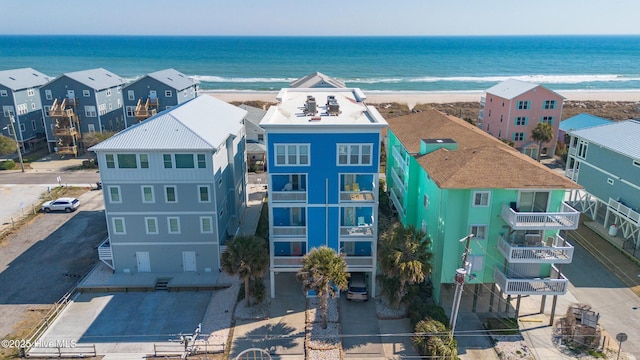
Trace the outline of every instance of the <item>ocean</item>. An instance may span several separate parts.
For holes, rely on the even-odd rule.
[[[351,87],[359,87],[366,91],[404,91],[411,92],[434,91],[471,91],[484,90],[508,78],[515,78],[542,84],[554,90],[577,90],[620,91],[640,89],[640,36],[501,36],[453,37],[211,37],[143,36],[18,36],[0,35],[0,70],[24,67],[30,67],[54,77],[66,72],[103,67],[131,81],[147,73],[171,67],[197,79],[202,90],[219,91],[276,91],[298,78],[317,71],[341,80]]]

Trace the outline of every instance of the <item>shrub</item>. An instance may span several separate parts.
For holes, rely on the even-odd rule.
[[[0,162],[0,170],[9,170],[14,169],[16,165],[14,161],[12,160],[8,160]]]
[[[94,169],[98,167],[97,164],[98,163],[94,160],[93,159],[89,160],[84,160],[82,163],[82,168],[87,169]]]
[[[441,322],[430,319],[419,322],[415,327],[416,336],[412,337],[412,341],[415,347],[421,355],[434,358],[453,359],[459,359],[457,355],[457,343],[452,334]]]

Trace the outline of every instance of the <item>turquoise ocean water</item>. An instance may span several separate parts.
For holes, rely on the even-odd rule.
[[[32,67],[50,76],[58,76],[62,73],[98,67],[103,67],[127,79],[134,79],[147,73],[171,67],[199,80],[202,90],[278,90],[297,78],[318,71],[346,82],[348,86],[359,87],[367,91],[458,91],[483,90],[510,77],[541,83],[555,90],[640,90],[640,36],[520,36],[480,37],[163,37],[121,36],[14,36],[0,35],[0,70],[24,67]]]

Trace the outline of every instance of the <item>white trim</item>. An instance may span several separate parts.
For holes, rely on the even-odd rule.
[[[473,239],[478,240],[487,240],[488,231],[488,227],[487,224],[470,224],[469,229],[469,233],[473,234],[475,235]],[[479,228],[484,228],[484,237],[479,237],[473,230],[474,227]]]
[[[155,235],[159,234],[159,231],[157,217],[144,217],[145,229],[147,235]],[[151,232],[149,229],[149,220],[153,220],[154,222],[155,228],[155,232]]]
[[[198,185],[197,188],[197,195],[198,203],[211,203],[211,189],[209,185]],[[207,200],[202,200],[201,195],[201,190],[202,188],[206,188],[207,190]]]
[[[175,185],[165,185],[164,188],[164,198],[166,203],[178,203],[178,193],[177,186]],[[169,201],[168,198],[167,188],[173,188],[174,190],[175,201]]]
[[[110,185],[108,186],[107,186],[109,202],[113,204],[121,204],[122,202],[122,196],[121,189],[119,185]],[[116,189],[117,191],[117,196],[118,200],[114,200],[113,197],[112,189]]]
[[[175,242],[135,242],[119,243],[115,243],[111,242],[111,246],[131,246],[164,245],[170,245],[174,246],[187,245],[216,245],[218,244],[217,240],[216,242],[179,242],[181,241]]]
[[[472,195],[472,207],[490,207],[491,193],[490,191],[474,191]],[[487,194],[486,206],[482,204],[482,198],[484,194]],[[481,196],[480,200],[480,204],[476,204],[476,195],[478,195],[478,194]]]
[[[212,216],[200,216],[199,219],[200,226],[200,230],[201,234],[213,234],[214,232],[214,220]],[[209,219],[210,223],[210,229],[209,231],[205,231],[204,229],[204,225],[203,220],[205,219]]]
[[[181,230],[180,217],[172,216],[168,217],[167,218],[167,230],[168,234],[181,234]],[[171,222],[172,220],[176,220],[177,227],[177,231],[172,231],[171,228]]]
[[[374,148],[373,143],[336,143],[336,166],[371,166],[373,163],[373,152]],[[340,163],[340,146],[346,146],[347,148],[346,159],[346,163]],[[363,154],[362,150],[364,146],[369,146],[369,163],[362,163]],[[356,164],[351,161],[352,154],[351,153],[351,148],[355,146],[358,147],[358,160]]]
[[[580,162],[580,166],[588,166],[610,177],[638,190],[640,190],[640,186],[630,182],[628,180],[620,178],[620,177],[603,169],[579,158],[575,157],[573,158],[575,158]]]
[[[113,217],[111,218],[113,234],[118,235],[126,235],[126,225],[125,218],[123,217]],[[122,232],[118,232],[117,230],[116,223],[117,220],[121,220],[122,224],[122,228],[123,230]]]
[[[142,203],[148,204],[153,203],[155,203],[155,193],[154,186],[150,185],[141,185]],[[151,190],[151,198],[153,198],[149,201],[146,201],[145,198],[145,188],[150,188]]]
[[[274,166],[310,166],[311,164],[310,143],[273,143],[274,153]],[[295,157],[296,155],[296,163],[289,163],[289,157],[293,154],[289,154],[288,150],[290,146],[295,146],[296,150]],[[277,147],[280,146],[284,147],[284,163],[278,163],[278,158]],[[300,149],[306,147],[307,152],[306,153],[307,159],[307,163],[300,163]]]

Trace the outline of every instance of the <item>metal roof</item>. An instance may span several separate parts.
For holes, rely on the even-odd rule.
[[[147,76],[159,81],[177,90],[183,90],[192,86],[196,84],[196,83],[193,79],[174,69],[170,68],[147,74]]]
[[[636,120],[627,120],[625,121],[615,122],[603,125],[572,131],[570,133],[588,141],[589,143],[596,144],[634,159],[640,159],[640,121]]]
[[[156,115],[138,124],[128,128],[89,149],[93,151],[128,150],[210,150],[215,151],[219,145],[223,144],[230,135],[236,135],[242,131],[242,121],[245,115],[246,111],[207,95],[202,95]]]
[[[508,79],[486,90],[486,93],[495,95],[505,99],[512,99],[520,95],[539,87],[543,88],[548,91],[564,99],[564,97],[541,85],[518,80],[514,79]]]
[[[21,68],[19,69],[15,69],[0,71],[0,84],[14,91],[41,86],[45,84],[52,79],[48,76],[31,68]]]
[[[63,75],[99,91],[100,90],[111,88],[125,83],[125,80],[119,76],[103,68],[98,68],[94,69],[84,70],[75,72],[65,73]]]
[[[608,124],[612,122],[612,120],[610,120],[589,114],[585,113],[582,113],[566,119],[560,122],[559,129],[566,132],[576,130],[588,128],[590,127]]]
[[[263,118],[267,111],[262,109],[244,104],[237,106],[242,109],[247,111],[247,114],[245,118],[245,127],[252,130],[257,133],[264,133],[264,129],[259,126],[260,122]]]
[[[345,88],[346,86],[344,82],[338,80],[328,76],[319,72],[313,73],[298,79],[290,83],[290,88],[312,88],[316,87],[319,83],[323,83],[328,86],[323,87]]]

